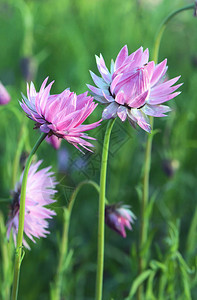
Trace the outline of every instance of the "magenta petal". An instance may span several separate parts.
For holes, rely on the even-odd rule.
[[[44,90],[46,85],[49,78],[48,76],[43,82],[41,86],[40,91],[41,92]]]
[[[120,74],[116,76],[113,80],[110,86],[111,95],[112,94],[114,93],[114,90],[116,86],[119,82],[121,79],[123,74]]]
[[[155,64],[154,61],[152,61],[148,63],[146,67],[146,70],[148,74],[149,78],[151,78],[153,74],[155,68]]]
[[[182,82],[181,84],[176,85],[168,88],[160,87],[161,85],[156,86],[158,87],[156,90],[156,88],[152,90],[151,89],[150,98],[153,100],[157,98],[158,100],[158,97],[166,96],[172,93],[176,90],[181,86],[182,86]]]
[[[172,99],[180,94],[182,92],[177,92],[173,93],[169,95],[162,96],[158,96],[158,98],[153,98],[148,100],[148,103],[154,105],[163,103]]]
[[[131,99],[131,101],[127,103],[130,107],[134,108],[138,108],[144,105],[147,97],[148,97],[149,92],[148,90],[146,91],[137,97],[133,99]]]
[[[124,91],[122,91],[118,92],[118,94],[116,96],[115,101],[121,105],[124,105],[125,103],[125,95]]]
[[[155,70],[154,69],[153,75],[151,79],[151,86],[154,86],[161,78],[164,74],[165,74],[166,70],[167,59],[165,59],[165,60],[160,63],[161,64],[156,65]]]
[[[146,64],[147,63],[148,63],[149,56],[149,52],[148,48],[146,49],[145,49],[144,53],[142,55],[141,64],[142,66]]]
[[[123,64],[125,60],[128,56],[128,49],[126,44],[120,51],[116,59],[115,64],[115,70],[116,70]]]
[[[108,119],[115,118],[117,115],[117,110],[119,106],[117,103],[114,102],[110,104],[103,110],[102,117],[104,119]]]

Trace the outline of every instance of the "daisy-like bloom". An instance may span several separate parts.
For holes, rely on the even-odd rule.
[[[105,223],[112,229],[125,238],[126,236],[125,227],[127,227],[130,231],[132,228],[131,223],[134,223],[134,221],[136,218],[132,211],[130,209],[128,205],[122,205],[121,203],[117,203],[117,204],[110,205],[106,205],[105,208]]]
[[[51,219],[55,215],[54,211],[45,207],[45,205],[48,205],[56,201],[52,198],[56,192],[55,187],[57,183],[54,176],[54,173],[50,171],[51,167],[44,168],[38,171],[38,168],[43,161],[39,161],[35,164],[31,164],[28,175],[26,191],[25,214],[24,227],[24,231],[25,235],[35,243],[35,238],[45,237],[49,232],[47,229],[49,225],[47,219]],[[13,194],[13,199],[10,210],[9,214],[9,218],[7,224],[7,238],[9,238],[11,230],[12,229],[13,238],[16,246],[16,238],[18,231],[19,220],[20,198],[22,181],[23,177],[23,172],[20,179],[20,180],[16,185]],[[28,249],[30,249],[29,245],[23,237],[23,245]]]
[[[97,105],[93,101],[93,97],[87,96],[87,92],[77,95],[68,89],[64,90],[62,93],[54,95],[50,95],[50,90],[53,83],[52,81],[47,87],[46,85],[48,78],[46,78],[41,87],[39,92],[37,93],[33,83],[31,81],[30,88],[27,83],[27,98],[23,95],[22,103],[19,103],[29,118],[36,122],[35,128],[40,128],[41,131],[47,133],[49,137],[53,135],[66,140],[77,148],[79,148],[78,145],[88,150],[90,150],[86,147],[92,147],[92,144],[84,139],[90,139],[94,140],[94,138],[87,136],[84,132],[92,129],[100,125],[100,121],[86,125],[82,124],[92,112],[93,112]]]
[[[171,110],[169,107],[161,104],[177,96],[181,92],[173,92],[176,90],[182,85],[180,84],[173,86],[178,80],[180,76],[164,82],[163,78],[167,70],[167,59],[156,65],[153,61],[148,62],[149,56],[149,52],[147,48],[144,52],[142,47],[130,55],[129,56],[127,46],[124,46],[119,53],[115,61],[115,64],[112,59],[110,71],[106,67],[105,62],[102,56],[98,57],[96,55],[97,67],[102,77],[99,77],[90,71],[93,80],[97,87],[88,84],[88,86],[95,100],[107,105],[103,112],[102,119],[108,119],[118,117],[124,122],[127,118],[135,128],[136,123],[143,129],[148,132],[152,131],[147,116],[161,117]]]
[[[9,94],[3,84],[0,82],[0,105],[5,105],[9,103],[11,99],[10,95]]]

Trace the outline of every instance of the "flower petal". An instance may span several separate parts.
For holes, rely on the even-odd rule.
[[[141,110],[147,115],[155,117],[162,117],[166,115],[164,114],[171,111],[171,108],[167,106],[163,105],[152,105],[146,104]]]
[[[117,112],[118,117],[124,122],[126,120],[127,116],[127,108],[123,106],[119,106]]]
[[[128,49],[126,44],[120,51],[116,59],[115,64],[115,70],[116,70],[123,64],[125,60],[128,56]]]
[[[117,116],[117,112],[119,105],[117,103],[113,102],[107,106],[103,111],[102,116],[103,119],[108,119],[115,118]]]

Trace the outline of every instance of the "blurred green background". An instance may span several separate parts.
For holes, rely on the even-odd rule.
[[[13,187],[12,179],[14,158],[20,137],[22,125],[25,123],[28,129],[24,150],[28,152],[34,144],[39,133],[33,130],[33,122],[25,117],[18,103],[21,98],[21,92],[26,93],[26,81],[33,80],[38,89],[43,81],[48,75],[50,81],[55,80],[51,93],[59,93],[68,87],[78,94],[87,91],[86,83],[93,84],[88,69],[98,74],[95,59],[95,54],[104,56],[107,67],[126,43],[131,53],[141,46],[150,50],[150,58],[153,52],[154,39],[160,23],[170,12],[193,2],[177,0],[122,0],[62,0],[6,1],[0,0],[0,80],[6,87],[12,98],[9,105],[0,107],[0,184],[0,194],[2,198],[9,197],[9,192]],[[151,216],[149,238],[150,261],[154,259],[163,261],[173,248],[177,247],[191,268],[195,265],[197,248],[196,243],[197,216],[195,216],[197,191],[197,167],[196,162],[197,140],[196,132],[197,122],[196,92],[197,84],[197,37],[196,30],[197,22],[191,10],[178,15],[169,23],[162,40],[158,61],[168,58],[168,78],[182,75],[180,82],[184,82],[181,95],[173,100],[169,104],[173,110],[168,117],[155,120],[155,126],[159,131],[154,138],[152,157],[152,168],[150,178],[150,195],[155,197],[153,210]],[[128,294],[132,283],[137,274],[137,248],[139,232],[140,208],[137,190],[140,190],[146,133],[139,128],[135,130],[127,123],[122,123],[117,119],[113,132],[110,148],[107,189],[107,197],[110,203],[121,201],[131,206],[137,218],[132,232],[128,232],[126,240],[106,228],[106,240],[104,286],[104,299],[124,299]],[[57,202],[54,206],[57,215],[50,223],[50,234],[47,239],[39,240],[35,245],[31,244],[32,251],[27,251],[22,265],[19,295],[20,300],[49,299],[50,283],[54,280],[58,259],[58,247],[63,225],[63,206],[67,206],[71,193],[76,185],[82,180],[91,179],[99,183],[99,167],[102,143],[106,122],[89,134],[96,137],[94,154],[83,155],[72,146],[63,141],[60,150],[56,151],[46,143],[42,144],[37,154],[38,159],[44,159],[42,166],[52,165],[60,184],[58,190]],[[73,212],[69,237],[69,247],[74,253],[65,274],[64,285],[64,300],[92,300],[94,295],[97,246],[97,221],[98,195],[92,188],[87,186],[79,194]],[[174,277],[170,279],[176,291],[176,299],[192,299],[184,297],[185,283],[180,283],[178,275],[179,267],[173,264]],[[195,274],[191,274],[190,289],[193,299],[197,293]],[[100,119],[103,107],[98,107],[89,119],[89,123]],[[1,203],[1,209],[7,222],[8,205]],[[166,299],[172,299],[170,288],[166,292]],[[175,236],[169,234],[173,227]],[[18,178],[22,171],[18,168]]]

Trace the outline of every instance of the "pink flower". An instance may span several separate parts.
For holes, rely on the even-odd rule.
[[[54,211],[47,208],[44,206],[56,201],[52,198],[56,192],[55,187],[57,183],[54,177],[54,173],[50,171],[51,167],[45,168],[41,170],[37,171],[38,168],[43,161],[39,161],[35,164],[32,164],[29,170],[27,182],[26,193],[25,212],[24,231],[25,235],[29,238],[35,243],[35,238],[45,237],[50,232],[47,230],[48,226],[48,222],[45,220],[51,218],[55,215]],[[12,228],[13,238],[16,246],[16,238],[18,231],[19,217],[20,199],[21,187],[23,176],[23,172],[19,181],[16,185],[13,194],[13,201],[11,207],[7,224],[7,236],[9,239],[10,232]],[[24,238],[23,240],[23,244],[26,248],[30,249],[28,244]]]
[[[10,95],[9,94],[6,89],[0,81],[0,105],[4,105],[9,103],[11,99]]]
[[[121,235],[121,236],[125,238],[126,236],[125,227],[126,227],[131,230],[132,229],[131,224],[132,223],[134,223],[134,221],[136,218],[132,211],[130,210],[128,205],[121,205],[121,203],[117,203],[117,204],[110,205],[106,205],[105,208],[105,223],[112,229]]]
[[[90,71],[93,80],[97,87],[90,85],[88,85],[94,98],[104,104],[108,104],[104,110],[102,115],[103,119],[108,119],[118,117],[123,121],[125,121],[127,117],[133,127],[137,123],[141,128],[148,132],[152,131],[147,116],[161,117],[171,110],[169,107],[161,104],[175,97],[181,93],[179,92],[175,92],[182,84],[171,86],[179,80],[180,76],[164,82],[162,81],[167,69],[167,59],[156,65],[153,61],[148,62],[149,56],[149,52],[147,48],[144,52],[142,47],[130,55],[128,55],[128,50],[126,44],[119,53],[114,63],[112,59],[110,71],[106,67],[102,54],[98,58],[96,55],[97,66],[101,76],[99,77]]]
[[[93,146],[92,144],[84,139],[90,139],[94,140],[94,138],[87,136],[84,132],[92,129],[100,125],[100,121],[86,125],[82,124],[92,112],[93,112],[97,105],[93,101],[93,97],[87,96],[87,92],[77,96],[76,94],[67,89],[60,94],[50,95],[50,90],[53,83],[52,81],[47,87],[46,85],[48,78],[46,78],[41,87],[39,92],[36,91],[33,83],[31,81],[30,88],[27,83],[27,98],[23,95],[21,106],[29,118],[36,122],[35,128],[40,128],[41,131],[47,133],[49,137],[53,135],[66,140],[77,148],[79,148],[78,145],[86,149]]]

